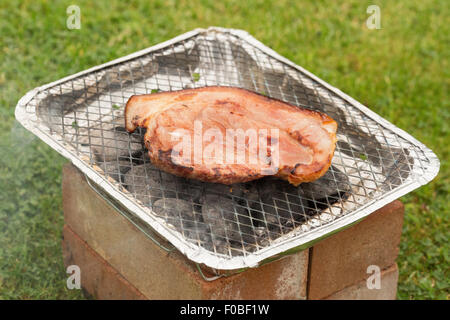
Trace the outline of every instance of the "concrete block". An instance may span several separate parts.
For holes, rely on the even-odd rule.
[[[81,274],[80,283],[82,287],[87,293],[94,298],[102,300],[142,300],[146,297],[132,285],[110,265],[103,259],[67,226],[64,225],[62,246],[63,250],[63,258],[65,266],[76,265],[80,267]]]
[[[367,268],[371,265],[375,265],[383,270],[393,265],[398,255],[404,214],[404,206],[400,201],[396,200],[373,213],[359,223],[320,242],[311,248],[309,281],[308,286],[308,299],[321,299],[352,285],[356,284],[368,277]]]
[[[355,284],[345,288],[325,298],[325,299],[330,300],[396,300],[398,277],[398,268],[396,263],[393,266],[381,272],[381,285],[379,289],[374,288],[370,290],[367,285],[367,279],[363,280]]]

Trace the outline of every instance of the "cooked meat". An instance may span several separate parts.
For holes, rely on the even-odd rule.
[[[337,123],[327,115],[301,108],[242,89],[230,87],[205,87],[201,88],[134,96],[128,100],[125,110],[125,127],[131,133],[139,126],[147,129],[144,139],[152,163],[161,169],[176,175],[215,183],[230,184],[254,180],[271,174],[288,181],[294,185],[319,179],[328,170],[335,150]]]

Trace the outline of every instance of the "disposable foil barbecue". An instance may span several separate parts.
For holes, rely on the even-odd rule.
[[[439,161],[432,151],[409,135],[374,113],[353,99],[268,48],[243,31],[217,28],[195,30],[158,45],[32,90],[20,100],[16,108],[16,118],[29,130],[70,160],[84,173],[91,184],[141,225],[166,240],[193,261],[216,269],[229,270],[256,266],[270,260],[307,248],[320,239],[352,224],[397,198],[432,180],[439,170]],[[124,129],[124,105],[132,95],[149,94],[159,91],[171,91],[206,86],[228,86],[242,88],[287,102],[293,105],[325,113],[338,122],[337,143],[331,166],[324,176],[314,182],[303,183],[296,187],[285,181],[271,177],[230,185],[203,182],[176,176],[158,169],[151,163],[143,141],[144,129],[139,129],[131,134]]]

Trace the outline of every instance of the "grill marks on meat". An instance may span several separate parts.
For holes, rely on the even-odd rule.
[[[229,184],[254,180],[267,175],[262,169],[261,162],[249,161],[252,157],[257,158],[259,150],[245,145],[246,163],[222,163],[203,158],[201,162],[191,161],[183,162],[182,154],[173,162],[172,151],[180,141],[172,138],[180,128],[194,136],[194,123],[201,122],[203,134],[209,129],[219,130],[223,138],[223,142],[220,146],[225,154],[231,145],[236,158],[239,151],[236,144],[228,143],[226,129],[258,130],[263,129],[268,131],[268,143],[274,139],[269,140],[271,129],[278,129],[278,137],[275,141],[278,145],[278,166],[273,175],[297,185],[303,182],[311,182],[321,177],[328,170],[335,150],[337,123],[325,114],[301,108],[242,89],[231,87],[205,87],[201,88],[134,96],[128,100],[125,110],[125,126],[130,133],[142,126],[147,129],[144,139],[152,163],[161,169],[176,175],[211,182]],[[200,138],[204,150],[211,141],[206,141]],[[270,158],[270,149],[267,154]]]

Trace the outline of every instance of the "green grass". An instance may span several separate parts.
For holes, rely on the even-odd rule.
[[[0,1],[0,263],[0,299],[73,299],[82,298],[81,292],[67,290],[65,286],[66,276],[62,261],[60,244],[63,221],[61,203],[61,167],[65,160],[44,144],[22,129],[14,120],[14,106],[24,93],[35,87],[163,41],[194,28],[213,25],[245,29],[265,44],[352,96],[433,149],[441,160],[441,170],[435,181],[402,198],[406,208],[403,236],[398,261],[400,272],[398,299],[449,299],[449,293],[449,171],[449,51],[449,2],[416,0],[406,1],[323,1],[202,1],[193,6],[194,1],[72,1]],[[368,30],[364,22],[367,18],[366,7],[377,3],[381,9],[381,30]],[[81,9],[81,30],[66,29],[66,7],[76,3]]]

